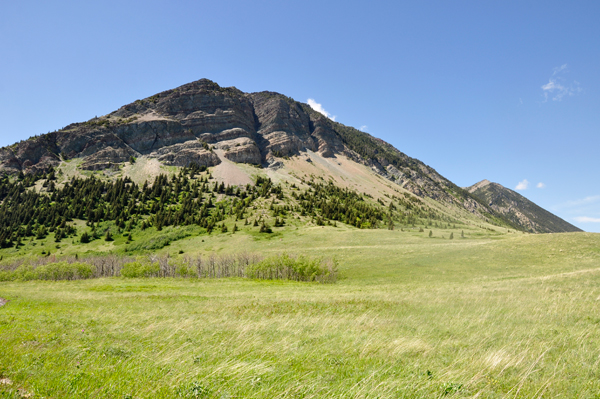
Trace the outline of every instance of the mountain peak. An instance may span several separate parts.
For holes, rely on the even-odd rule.
[[[581,230],[555,215],[552,214],[516,192],[497,183],[492,183],[487,180],[483,180],[467,188],[469,192],[500,214],[515,224],[523,227],[530,232],[538,233],[561,232],[573,232]]]
[[[472,193],[478,189],[488,186],[490,184],[492,184],[489,180],[485,179],[465,189],[471,193]]]
[[[163,166],[187,167],[193,164],[210,168],[219,165],[251,164],[261,167],[270,168],[292,158],[310,160],[313,153],[321,164],[329,163],[326,173],[339,173],[334,170],[344,158],[353,164],[355,169],[342,172],[349,178],[361,167],[367,167],[370,178],[379,180],[387,190],[405,195],[431,199],[447,210],[444,217],[448,222],[456,210],[485,222],[538,231],[517,219],[506,219],[492,207],[472,194],[495,185],[486,179],[465,190],[460,188],[417,159],[411,158],[384,141],[354,128],[335,122],[315,111],[307,104],[297,102],[285,95],[268,91],[245,93],[234,87],[223,87],[208,79],[201,79],[128,104],[106,115],[81,123],[74,123],[61,130],[35,137],[8,147],[0,148],[0,174],[36,173],[58,167],[73,159],[79,160],[71,164],[78,174],[100,172],[110,177],[138,158]],[[339,177],[340,184],[347,185],[346,177]],[[418,212],[426,212],[427,206],[423,203]],[[551,229],[542,231],[573,231]]]

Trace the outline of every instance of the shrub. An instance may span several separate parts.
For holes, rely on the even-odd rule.
[[[124,264],[121,270],[121,276],[133,278],[138,277],[158,277],[160,269],[159,263],[153,263],[136,261]]]
[[[337,278],[337,263],[335,260],[329,261],[324,261],[321,259],[311,259],[303,256],[293,257],[287,254],[281,254],[283,255],[270,257],[262,261],[247,267],[246,272],[247,277],[261,279],[285,279],[299,281],[335,282]]]
[[[182,264],[178,266],[177,265],[175,272],[178,276],[186,278],[187,277],[193,277],[197,274],[194,268]]]
[[[59,262],[40,266],[33,271],[34,279],[43,280],[66,280],[87,279],[93,277],[95,269],[91,265],[84,263],[73,263]]]
[[[131,244],[129,251],[149,251],[161,249],[166,246],[173,242],[190,236],[198,230],[193,227],[188,225],[188,227],[180,228],[176,230],[145,240],[140,240],[135,243]]]
[[[67,280],[88,279],[94,277],[95,271],[95,267],[86,263],[77,263],[57,262],[39,266],[36,268],[30,265],[25,264],[21,265],[13,271],[4,271],[0,272],[0,281],[5,281],[20,280],[24,281],[35,280]]]
[[[13,281],[15,278],[15,273],[12,271],[0,271],[0,282],[5,281]]]
[[[33,266],[26,264],[21,264],[13,273],[13,280],[21,280],[26,281],[35,279],[35,269]]]

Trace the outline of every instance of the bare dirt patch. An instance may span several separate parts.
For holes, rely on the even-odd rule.
[[[158,120],[169,120],[169,119],[162,115],[160,115],[154,111],[152,111],[138,117],[135,122],[157,121]]]
[[[165,174],[169,174],[168,170],[164,169],[162,164],[156,159],[148,158],[145,156],[141,156],[134,164],[126,163],[123,169],[124,174],[129,177],[137,184],[141,185],[146,181],[153,182],[155,178],[162,173]]]
[[[215,150],[216,153],[222,161],[219,165],[215,166],[212,172],[213,176],[219,181],[231,185],[239,185],[243,186],[247,184],[253,184],[253,181],[250,176],[233,162],[230,161],[223,156],[224,152],[220,150]]]

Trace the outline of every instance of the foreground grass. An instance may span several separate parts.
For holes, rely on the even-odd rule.
[[[177,397],[287,397],[396,398],[445,397],[526,398],[549,397],[600,397],[600,315],[600,237],[592,234],[529,235],[471,240],[430,240],[401,232],[313,229],[265,241],[241,236],[235,249],[302,252],[310,242],[310,253],[338,257],[344,279],[334,285],[243,280],[105,279],[68,282],[0,283],[0,296],[11,301],[0,309],[0,378],[9,378],[13,385],[0,385],[0,395],[18,397],[20,387],[34,397],[104,397],[108,398]],[[182,250],[229,251],[224,237],[215,237],[202,242],[181,242]]]

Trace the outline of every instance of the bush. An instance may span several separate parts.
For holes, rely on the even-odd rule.
[[[191,226],[180,228],[173,231],[168,232],[156,237],[151,238],[147,240],[140,240],[135,243],[131,244],[129,248],[130,251],[151,251],[161,249],[170,244],[171,242],[186,238],[196,233],[197,235],[197,229]]]
[[[321,259],[311,259],[303,256],[293,257],[287,254],[283,254],[279,256],[270,257],[262,261],[247,267],[246,272],[247,277],[261,279],[285,279],[299,281],[335,282],[337,278],[337,263],[335,260],[329,261],[324,261]]]
[[[197,272],[191,267],[189,267],[183,264],[180,264],[180,265],[176,267],[175,273],[181,277],[185,278],[188,277],[193,277],[197,275]]]
[[[159,263],[153,263],[136,261],[124,264],[121,270],[121,276],[126,277],[134,278],[139,277],[158,277],[160,269]]]
[[[72,263],[61,262],[57,263],[52,263],[40,266],[35,269],[34,272],[35,279],[42,280],[68,280],[87,279],[93,277],[95,270],[93,266],[83,263]]]
[[[7,281],[11,281],[15,280],[15,273],[12,271],[0,271],[0,282]]]
[[[13,280],[21,280],[26,281],[35,279],[35,269],[33,266],[26,264],[21,264],[13,273]]]
[[[57,262],[40,266],[36,268],[30,265],[23,264],[13,271],[4,271],[0,272],[0,281],[8,281],[19,280],[23,281],[36,280],[69,280],[88,279],[94,277],[95,271],[95,267],[85,263],[77,263]]]

